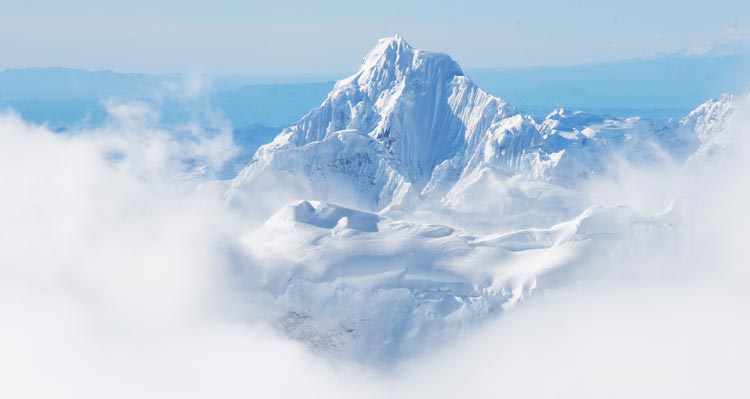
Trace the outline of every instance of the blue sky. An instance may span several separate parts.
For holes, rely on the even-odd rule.
[[[397,0],[353,1],[333,0],[324,2],[279,0],[261,2],[232,0],[200,1],[131,0],[118,5],[90,0],[10,0],[0,17],[0,67],[62,66],[140,72],[275,73],[310,73],[349,72],[357,66],[363,54],[381,37],[400,34],[417,47],[448,52],[468,68],[529,65],[566,65],[655,55],[686,50],[701,50],[712,46],[750,41],[750,3],[746,0],[679,1],[675,0],[614,2],[583,0],[560,2],[545,0],[505,1],[478,0],[468,1],[413,1]]]

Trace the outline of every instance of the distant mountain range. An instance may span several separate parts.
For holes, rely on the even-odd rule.
[[[555,108],[565,108],[622,117],[637,115],[654,118],[679,118],[707,99],[726,93],[738,94],[749,89],[745,71],[750,70],[750,53],[676,55],[567,67],[524,67],[465,70],[466,74],[489,93],[506,99],[523,111],[541,119]],[[143,99],[157,104],[166,123],[179,119],[184,112],[180,104],[181,87],[188,78],[177,75],[156,75],[58,68],[27,68],[0,71],[0,107],[12,107],[28,119],[41,123],[46,122],[54,128],[63,128],[83,121],[94,124],[102,122],[106,116],[100,101],[105,98]],[[209,89],[206,93],[213,106],[222,111],[235,127],[244,128],[255,125],[282,127],[292,124],[309,110],[322,102],[341,74],[316,75],[221,75],[204,77]]]
[[[749,89],[750,53],[735,53],[733,54],[703,55],[676,54],[651,58],[566,67],[535,67],[468,70],[468,75],[479,85],[492,94],[503,97],[521,109],[536,116],[545,115],[553,108],[564,108],[582,110],[591,113],[604,113],[619,117],[636,116],[655,118],[678,118],[697,106],[708,98],[718,97],[722,93],[741,94]]]

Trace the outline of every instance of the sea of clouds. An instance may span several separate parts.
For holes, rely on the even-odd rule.
[[[623,259],[593,259],[598,271],[565,290],[545,291],[453,342],[421,356],[400,361],[387,370],[316,356],[272,327],[253,295],[252,259],[243,254],[237,240],[259,225],[255,210],[228,205],[221,197],[225,186],[214,177],[237,154],[229,127],[219,120],[209,124],[192,121],[166,128],[159,124],[159,111],[143,103],[108,101],[108,123],[97,128],[77,128],[62,134],[25,121],[9,109],[0,115],[0,394],[1,398],[86,398],[381,397],[746,397],[745,365],[750,357],[748,243],[750,193],[750,105],[746,100],[727,126],[732,142],[723,159],[706,164],[644,166],[624,165],[590,184],[588,195],[606,206],[628,205],[643,213],[655,213],[672,203],[681,208],[683,219],[673,240],[652,243]]]

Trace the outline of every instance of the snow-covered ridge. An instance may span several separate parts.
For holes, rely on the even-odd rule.
[[[737,109],[737,100],[732,94],[726,94],[716,99],[710,99],[689,113],[690,114],[681,120],[681,124],[690,130],[694,131],[698,139],[703,143],[709,140],[716,133],[724,130],[726,122],[731,114]]]
[[[260,148],[253,160],[232,182],[227,196],[241,202],[253,180],[284,181],[295,190],[289,197],[330,201],[373,211],[399,207],[413,208],[423,202],[456,203],[443,196],[452,191],[451,198],[457,198],[456,189],[469,187],[485,169],[506,170],[509,175],[517,174],[534,181],[546,182],[565,187],[574,187],[595,174],[604,173],[613,153],[640,160],[652,160],[666,156],[683,159],[693,152],[733,109],[731,96],[702,105],[680,122],[656,122],[635,118],[620,119],[556,109],[540,124],[504,101],[485,92],[464,75],[457,63],[446,54],[417,50],[398,36],[382,40],[366,55],[360,68],[355,74],[336,83],[323,104],[306,115],[297,123],[281,132],[273,142]]]
[[[457,337],[481,320],[510,308],[540,285],[553,288],[567,281],[558,275],[548,282],[546,278],[565,268],[570,275],[578,268],[591,266],[577,260],[618,245],[620,241],[631,241],[643,230],[655,237],[670,232],[672,220],[668,216],[642,217],[627,208],[592,207],[573,220],[553,226],[478,237],[444,226],[392,220],[369,213],[320,202],[301,201],[283,208],[258,230],[242,239],[255,259],[274,265],[274,269],[265,273],[262,283],[268,295],[267,307],[274,310],[281,329],[290,336],[310,345],[314,350],[330,356],[343,357],[367,363],[384,364],[403,356],[420,352],[432,345]]]

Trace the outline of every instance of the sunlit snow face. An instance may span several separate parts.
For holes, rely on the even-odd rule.
[[[747,225],[746,153],[747,103],[726,129],[727,138],[742,143],[720,163],[710,167],[620,168],[617,176],[605,176],[585,189],[590,198],[610,206],[631,205],[646,216],[622,210],[591,212],[575,223],[482,235],[411,221],[403,221],[313,204],[293,213],[261,218],[252,207],[236,209],[221,198],[226,187],[211,176],[235,152],[226,132],[206,135],[203,129],[157,129],[158,114],[145,106],[120,103],[111,105],[111,123],[105,128],[58,135],[6,113],[0,119],[0,222],[0,354],[0,391],[8,396],[55,397],[145,397],[266,396],[395,397],[505,394],[543,397],[560,394],[578,397],[626,396],[646,392],[658,397],[739,393],[740,363],[749,353],[745,340],[749,327],[741,312],[748,302],[742,233]],[[387,363],[388,373],[351,363],[348,357],[335,361],[316,355],[284,334],[300,340],[319,339],[289,314],[304,312],[332,317],[311,326],[319,330],[346,314],[340,329],[346,340],[364,325],[374,331],[390,322],[420,315],[421,323],[388,326],[407,342],[431,329],[441,332],[449,322],[464,328],[473,317],[487,321],[479,328],[451,330],[444,341],[431,341],[412,356]],[[574,284],[555,284],[570,277],[555,272],[539,283],[525,266],[544,268],[599,239],[627,230],[628,240],[606,240],[605,250],[586,252],[586,267],[575,269]],[[371,334],[360,350],[379,347],[394,336]],[[486,318],[491,295],[496,293],[502,317]],[[674,194],[679,195],[671,213],[651,216],[666,207]],[[465,293],[465,297],[447,298],[447,289]],[[393,315],[410,302],[409,315]],[[517,302],[534,287],[539,294]],[[356,319],[366,310],[370,322]],[[506,312],[508,300],[517,305]]]

